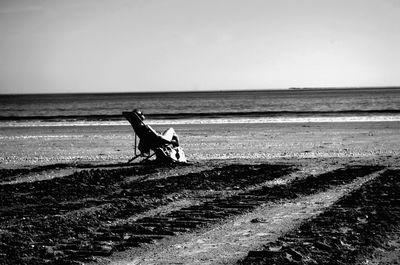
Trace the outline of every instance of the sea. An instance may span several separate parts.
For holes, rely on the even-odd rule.
[[[15,95],[0,95],[0,127],[59,126],[91,126],[128,125],[122,115],[122,111],[141,110],[150,124],[202,124],[237,123],[279,123],[302,122],[335,122],[400,121],[400,87],[372,87],[370,88],[340,88],[307,89],[299,88],[277,90],[225,91],[198,92],[127,93],[79,94],[37,94]]]

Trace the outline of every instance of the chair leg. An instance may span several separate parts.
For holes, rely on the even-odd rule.
[[[135,160],[136,159],[142,155],[137,155],[132,158],[127,162],[128,164]]]

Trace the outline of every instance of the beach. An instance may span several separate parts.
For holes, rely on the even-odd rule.
[[[342,89],[219,92],[13,95],[1,96],[0,136],[0,264],[262,264],[268,261],[272,264],[374,264],[398,262],[400,210],[399,206],[400,140],[399,89],[395,88]],[[146,117],[145,122],[160,133],[173,126],[189,163],[183,164],[160,164],[153,160],[128,162],[135,154],[135,134],[128,121],[123,119],[121,112],[142,106]]]
[[[398,255],[398,229],[399,209],[394,202],[398,196],[398,175],[400,171],[399,122],[342,122],[310,123],[173,124],[190,163],[183,165],[168,166],[151,163],[126,163],[134,154],[134,134],[130,125],[108,126],[77,126],[9,127],[1,129],[1,192],[2,200],[1,235],[2,241],[0,258],[4,264],[43,264],[79,264],[83,263],[106,264],[234,264],[257,264],[268,257],[277,264],[286,264],[290,261],[308,265],[307,260],[341,262],[333,253],[344,253],[343,258],[358,262],[389,260],[393,263]],[[373,219],[368,219],[372,212],[380,211],[380,205],[369,205],[370,199],[365,196],[349,208],[343,207],[347,200],[354,200],[353,194],[365,189],[376,197],[372,201],[383,203],[387,198],[384,194],[392,194],[384,209],[391,217],[382,214]],[[341,241],[345,247],[327,239],[340,230],[330,231],[319,220],[336,220],[339,213],[333,209],[347,209],[341,216]],[[376,233],[365,243],[352,242],[346,229],[375,229]],[[311,226],[328,232],[326,237],[320,238],[320,232],[303,232],[302,236],[296,234],[296,227]],[[315,237],[321,249],[299,247],[298,242],[281,236],[303,238],[313,246]],[[164,131],[167,125],[152,125],[156,130]],[[351,221],[355,213],[360,214],[356,222]],[[368,239],[356,236],[362,242]],[[366,204],[365,209],[358,206]]]
[[[400,74],[400,30],[399,1],[180,1],[82,1],[0,1],[0,254],[0,265],[316,265],[322,264],[355,265],[400,264]]]

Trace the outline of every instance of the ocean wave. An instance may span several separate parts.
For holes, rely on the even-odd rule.
[[[193,113],[189,112],[181,113],[154,113],[146,114],[147,119],[162,120],[189,119],[197,120],[198,119],[210,119],[233,118],[256,118],[297,117],[310,117],[321,116],[325,117],[346,116],[362,116],[385,115],[389,115],[400,114],[400,109],[384,109],[382,110],[349,110],[327,111],[263,111],[241,112],[215,112]],[[22,116],[0,116],[0,121],[36,121],[57,122],[64,121],[68,122],[87,121],[117,121],[124,120],[123,114],[101,114],[99,115],[58,115],[50,116],[46,115]]]
[[[236,117],[230,118],[226,117],[222,118],[182,119],[150,119],[146,120],[146,123],[152,125],[172,125],[221,124],[271,123],[328,123],[351,122],[389,122],[400,121],[400,114],[396,114],[392,115],[376,115],[332,116],[309,116],[285,117],[281,116],[277,117]],[[20,120],[22,121],[0,121],[0,127],[49,127],[53,126],[57,127],[92,126],[130,126],[129,122],[125,120],[88,120],[48,121]]]

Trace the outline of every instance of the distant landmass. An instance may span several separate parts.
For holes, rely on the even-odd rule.
[[[329,90],[338,89],[347,90],[345,89],[357,90],[361,90],[380,89],[400,89],[400,86],[372,86],[370,87],[291,87],[287,89],[292,90],[321,90],[325,89]]]

